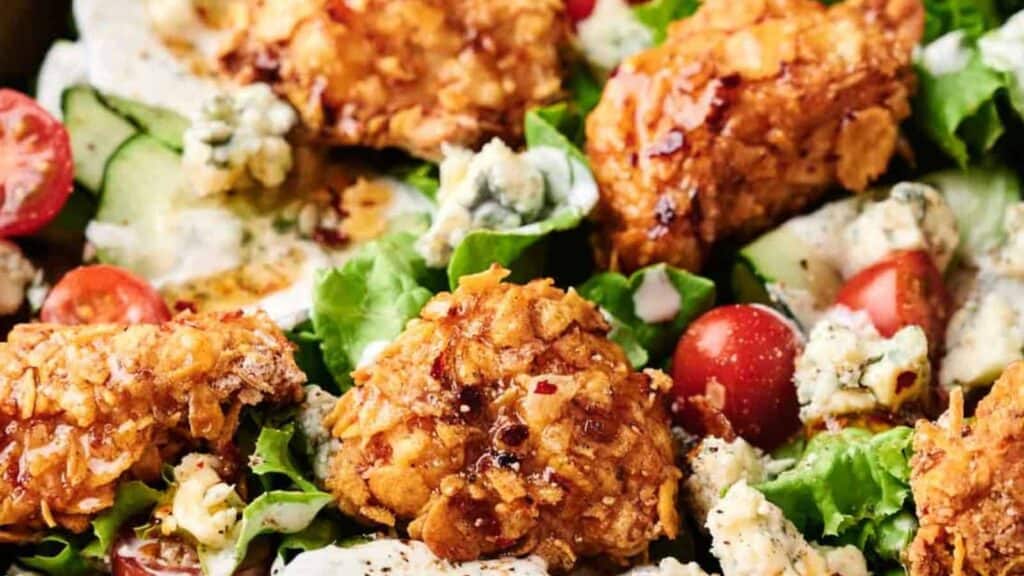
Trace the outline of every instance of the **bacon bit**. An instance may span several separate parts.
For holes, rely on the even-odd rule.
[[[523,444],[529,436],[529,428],[522,424],[511,424],[500,429],[498,433],[498,439],[505,445],[511,447],[517,447]]]
[[[350,239],[347,235],[338,229],[326,228],[317,228],[313,234],[314,241],[326,247],[336,248],[344,246],[348,244]]]
[[[430,376],[435,380],[442,382],[445,380],[445,374],[446,370],[444,352],[436,357],[432,364],[430,372]]]
[[[917,380],[917,375],[912,372],[903,372],[897,377],[896,386],[896,392],[901,392],[913,386]]]
[[[558,389],[556,385],[546,380],[541,380],[535,385],[534,393],[538,394],[547,395],[551,395],[557,392]]]
[[[194,313],[198,313],[198,308],[195,302],[183,300],[179,300],[174,303],[173,307],[176,312],[184,312],[186,311]]]

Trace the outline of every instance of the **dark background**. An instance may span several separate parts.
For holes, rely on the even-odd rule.
[[[24,91],[31,89],[36,71],[49,46],[56,37],[72,37],[72,26],[70,14],[70,0],[0,0],[0,86],[14,87]]]

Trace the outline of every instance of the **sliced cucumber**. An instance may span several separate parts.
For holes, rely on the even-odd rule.
[[[830,306],[842,285],[841,275],[829,262],[818,256],[812,248],[786,224],[759,238],[741,250],[732,273],[732,290],[737,301],[761,303],[773,306],[796,321],[805,329],[810,329],[818,312]]]
[[[104,95],[104,100],[109,107],[136,125],[143,131],[175,150],[182,151],[184,133],[190,124],[186,118],[170,110],[151,106],[135,101],[112,95]]]
[[[959,254],[971,263],[976,263],[981,256],[1002,244],[1005,238],[1004,219],[1008,206],[1021,201],[1021,183],[1015,172],[1005,167],[973,167],[962,171],[952,170],[926,176],[923,181],[937,188],[943,195],[956,216],[960,237]]]
[[[168,148],[155,138],[144,134],[138,134],[125,142],[110,158],[103,179],[103,189],[95,220],[100,226],[91,228],[90,233],[114,230],[125,236],[123,242],[103,242],[98,254],[101,261],[125,267],[147,277],[153,268],[162,263],[150,261],[149,255],[161,254],[166,243],[171,241],[166,230],[169,218],[186,185],[179,154]]]
[[[107,107],[97,92],[90,87],[78,85],[66,89],[62,97],[62,109],[65,123],[70,136],[74,161],[75,179],[84,187],[95,193],[101,189],[106,165],[111,156],[124,142],[136,134],[137,130],[134,125]]]

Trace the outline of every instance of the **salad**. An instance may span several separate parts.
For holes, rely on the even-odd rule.
[[[0,569],[10,575],[434,575],[811,576],[1024,574],[1024,48],[1024,3],[999,0],[72,0],[73,33],[53,44],[26,91],[0,87]]]

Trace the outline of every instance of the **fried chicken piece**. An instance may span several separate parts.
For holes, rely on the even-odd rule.
[[[26,540],[45,528],[59,526],[74,531],[85,530],[91,517],[112,505],[117,481],[124,476],[149,477],[159,474],[160,466],[188,446],[201,443],[219,452],[230,446],[242,407],[263,402],[290,403],[301,401],[305,376],[294,362],[291,344],[264,314],[182,315],[162,325],[102,325],[68,326],[32,324],[16,326],[0,349],[0,541]]]
[[[297,108],[305,124],[333,144],[378,147],[399,147],[424,158],[439,159],[442,142],[474,147],[495,136],[514,142],[521,139],[523,115],[528,108],[549,102],[560,95],[562,65],[559,52],[568,36],[561,0],[247,0],[248,17],[242,18],[237,45],[223,56],[224,69],[238,81],[268,81]]]
[[[712,243],[726,238],[750,236],[819,199],[827,189],[837,184],[858,192],[884,172],[899,140],[898,124],[910,114],[908,99],[914,85],[910,56],[922,33],[924,12],[919,0],[850,0],[827,8],[815,0],[707,0],[693,17],[673,24],[666,43],[626,60],[607,84],[600,103],[587,120],[588,154],[601,190],[595,243],[600,263],[628,271],[661,261],[693,270],[700,269]]]
[[[954,393],[949,411],[938,423],[921,421],[915,430],[911,483],[920,527],[909,551],[909,567],[912,576],[983,575],[1011,576],[1024,574],[1024,412],[1024,362],[1009,366],[987,397],[979,402],[973,421],[964,422],[962,393]]]
[[[407,521],[410,536],[424,540],[437,555],[460,562],[494,554],[540,554],[556,571],[570,568],[578,557],[605,555],[619,562],[646,551],[650,539],[677,534],[679,520],[675,506],[679,470],[674,466],[669,420],[662,396],[672,382],[660,371],[634,372],[620,347],[606,338],[609,327],[597,308],[570,290],[567,294],[544,279],[521,285],[499,283],[509,272],[497,268],[461,279],[458,291],[439,294],[373,364],[354,373],[356,386],[341,398],[325,422],[342,444],[332,463],[328,484],[344,512],[370,522],[391,526]]]

